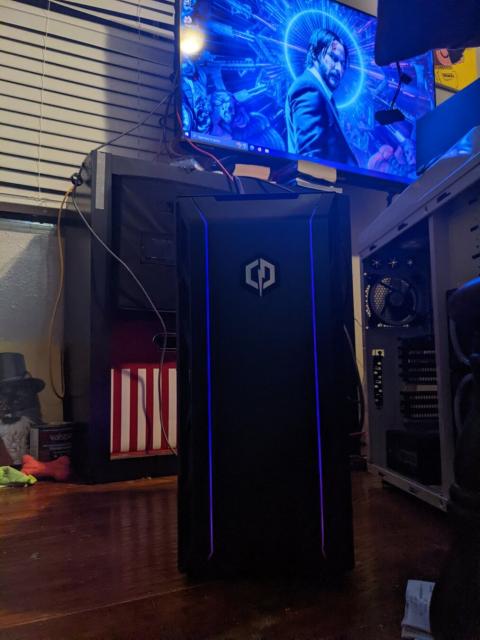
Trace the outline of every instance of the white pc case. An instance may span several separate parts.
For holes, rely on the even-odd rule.
[[[469,345],[468,336],[459,335],[448,319],[448,297],[461,284],[480,275],[480,127],[476,127],[393,201],[364,232],[360,239],[360,257],[363,271],[364,315],[363,319],[364,355],[371,470],[379,474],[383,480],[415,495],[434,506],[445,509],[453,476],[453,464],[456,434],[460,431],[468,406],[470,379],[466,355]]]

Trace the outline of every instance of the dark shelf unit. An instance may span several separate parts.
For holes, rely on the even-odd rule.
[[[73,210],[66,213],[63,226],[65,249],[65,311],[64,320],[66,396],[64,404],[65,418],[84,425],[85,436],[81,453],[80,475],[89,482],[104,482],[142,477],[176,474],[177,462],[173,455],[151,455],[134,458],[110,459],[110,438],[112,335],[118,323],[155,322],[155,314],[147,308],[121,308],[118,303],[118,270],[113,259],[89,231]],[[94,230],[107,245],[115,249],[118,242],[118,213],[114,198],[118,177],[139,178],[139,186],[148,181],[161,191],[163,199],[173,203],[178,195],[226,193],[231,187],[225,176],[207,172],[191,171],[161,163],[153,163],[97,152],[86,157],[82,171],[83,183],[78,187],[76,197],[79,206]],[[169,334],[169,349],[174,351],[175,337],[175,309],[170,307],[164,311]]]

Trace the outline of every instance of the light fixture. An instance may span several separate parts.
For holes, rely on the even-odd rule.
[[[193,56],[198,54],[203,49],[205,41],[205,36],[203,31],[197,27],[185,27],[181,29],[180,44],[180,48],[182,53],[189,56]]]

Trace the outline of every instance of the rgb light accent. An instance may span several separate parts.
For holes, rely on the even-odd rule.
[[[212,440],[212,428],[213,424],[212,415],[212,376],[211,347],[210,284],[208,222],[200,208],[194,203],[203,224],[204,231],[205,269],[205,296],[206,318],[206,354],[207,386],[208,392],[207,396],[208,424],[208,452],[209,468],[208,472],[209,478],[209,514],[210,544],[208,560],[212,559],[214,552],[214,505],[213,482],[213,463]]]
[[[314,210],[309,220],[310,269],[311,285],[312,323],[314,365],[315,381],[316,428],[317,432],[317,447],[319,479],[320,514],[321,522],[322,554],[326,559],[325,542],[325,528],[324,503],[323,470],[321,432],[320,397],[319,380],[319,367],[317,337],[317,312],[316,299],[315,276],[315,264],[313,234],[313,222],[316,211]]]

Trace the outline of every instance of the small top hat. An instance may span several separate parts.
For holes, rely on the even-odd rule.
[[[0,354],[0,386],[4,384],[19,383],[27,383],[32,385],[36,393],[40,392],[45,387],[45,383],[41,379],[33,378],[26,369],[25,359],[22,353],[12,353],[4,352]]]

